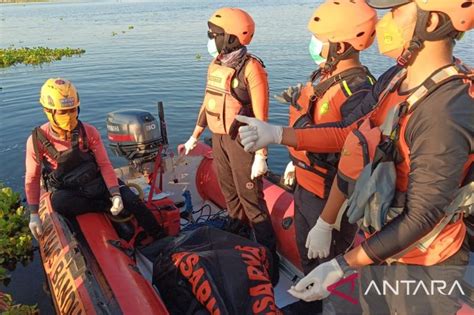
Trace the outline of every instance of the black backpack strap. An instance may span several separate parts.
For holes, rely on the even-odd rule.
[[[359,76],[362,74],[367,76],[371,80],[372,76],[366,67],[355,67],[357,68],[352,68],[344,71],[334,76],[329,78],[318,84],[313,88],[314,92],[313,96],[311,97],[307,112],[311,115],[314,111],[314,107],[319,99],[333,86],[337,84],[341,84],[341,82],[348,79],[353,76]],[[315,82],[313,77],[317,71],[319,76],[320,73],[320,68],[311,75],[312,82]],[[344,91],[345,89],[343,86],[342,90]],[[343,92],[347,94],[346,95],[348,98],[347,92]],[[372,81],[375,82],[375,79]]]
[[[422,86],[417,89],[407,98],[406,103],[408,107],[405,113],[407,114],[413,112],[423,100],[431,94],[440,87],[449,82],[455,80],[462,79],[473,80],[472,73],[466,73],[463,68],[461,68],[456,65],[452,65],[444,68],[440,70],[436,73],[431,76],[423,82]]]
[[[78,122],[79,136],[82,141],[82,148],[87,151],[89,150],[88,139],[86,130],[82,122],[79,120]]]
[[[33,130],[32,135],[33,145],[38,162],[39,160],[40,162],[41,158],[39,154],[39,150],[38,143],[41,143],[48,154],[49,156],[55,160],[57,160],[59,156],[59,153],[49,140],[47,138],[44,132],[40,127],[37,127]]]
[[[262,59],[261,59],[255,55],[251,54],[247,54],[247,58],[252,58],[259,62],[262,66],[263,68],[267,68],[266,67]]]
[[[247,81],[245,77],[245,69],[248,63],[249,61],[250,63],[251,58],[253,58],[260,62],[264,68],[263,62],[261,60],[254,56],[249,54],[248,53],[236,67],[235,70],[235,75],[239,81],[244,83],[246,88],[247,88]]]
[[[37,162],[41,163],[42,158],[41,160],[39,153],[38,142],[37,129],[40,127],[36,127],[32,132],[32,141],[35,155]]]
[[[245,68],[252,58],[253,59],[257,61],[265,68],[265,66],[262,60],[254,55],[250,54],[247,54],[242,60],[235,68],[235,73],[234,77],[236,77],[239,82],[242,82],[248,94],[250,100],[250,94],[248,90],[248,83],[245,77]],[[240,99],[239,98],[236,93],[232,90],[232,94],[235,98],[241,102],[243,106],[246,106],[251,108],[250,103],[244,102]]]
[[[367,68],[363,67],[356,67],[344,71],[325,80],[314,87],[314,95],[318,98],[322,97],[326,92],[330,88],[334,85],[342,82],[348,79],[353,76],[368,75]]]

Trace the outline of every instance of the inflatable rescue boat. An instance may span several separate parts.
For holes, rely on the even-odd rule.
[[[91,213],[79,216],[73,222],[52,211],[49,192],[44,192],[41,197],[39,213],[44,229],[39,244],[42,262],[57,314],[169,314],[157,286],[153,286],[153,262],[138,247],[141,230],[133,219],[121,220],[103,213]],[[128,160],[128,165],[116,169],[116,174],[141,196],[168,235],[175,236],[192,225],[217,224],[219,218],[225,218],[225,201],[219,187],[214,167],[211,146],[201,143],[187,156],[178,156],[169,151],[162,103],[159,103],[159,120],[148,112],[140,110],[124,110],[110,113],[107,118],[107,133],[111,150]],[[295,237],[293,199],[291,191],[279,182],[279,176],[269,175],[264,180],[264,194],[278,241],[278,249],[281,259],[279,268],[280,282],[274,290],[275,302],[279,308],[296,301],[285,291],[302,276]],[[472,310],[466,305],[459,314],[469,314]]]

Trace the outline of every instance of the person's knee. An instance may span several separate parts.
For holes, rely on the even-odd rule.
[[[120,191],[124,207],[125,208],[123,209],[127,211],[127,213],[141,213],[147,211],[149,211],[144,202],[127,186],[121,186]]]
[[[54,192],[51,196],[51,203],[53,210],[61,214],[65,215],[67,212],[68,198],[69,200],[67,193],[63,191],[59,190]]]
[[[120,193],[123,201],[125,202],[125,200],[129,202],[137,202],[139,199],[138,195],[135,194],[128,186],[124,185],[123,185],[121,186],[120,187]]]

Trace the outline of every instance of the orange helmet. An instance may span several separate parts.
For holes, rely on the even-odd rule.
[[[415,2],[419,8],[425,11],[436,11],[444,13],[449,16],[454,27],[458,31],[464,32],[474,28],[474,6],[472,0],[415,0]]]
[[[346,42],[350,44],[357,50],[363,50],[369,47],[372,43],[375,37],[375,27],[377,20],[377,15],[375,10],[367,5],[364,0],[339,0],[333,1],[331,0],[324,3],[315,10],[308,24],[308,28],[316,37],[322,41],[327,41],[335,43],[340,42]]]
[[[51,78],[46,81],[43,85],[41,89],[40,98],[40,102],[44,108],[54,110],[58,110],[76,108],[80,106],[79,95],[74,85],[68,80],[60,78]]]
[[[470,30],[474,27],[474,8],[472,0],[414,0],[414,1],[420,9],[430,12],[431,11],[444,13],[449,16],[455,29],[462,32]],[[386,9],[406,4],[412,2],[411,0],[367,0],[368,4],[373,7],[379,9]]]
[[[242,45],[248,45],[251,41],[255,31],[255,24],[252,18],[249,14],[242,10],[237,8],[222,8],[214,12],[210,18],[209,22],[223,29],[227,34],[236,36]]]

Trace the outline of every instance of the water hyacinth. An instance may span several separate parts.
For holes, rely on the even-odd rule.
[[[0,281],[8,280],[9,276],[5,269],[13,270],[18,262],[26,264],[31,260],[33,251],[32,237],[28,227],[28,215],[25,210],[25,208],[21,205],[19,193],[14,192],[10,187],[6,187],[0,182]]]
[[[44,47],[36,47],[30,48],[26,47],[22,48],[16,48],[12,46],[7,48],[0,48],[0,68],[6,68],[17,64],[34,65],[38,65],[55,61],[60,60],[64,57],[71,57],[77,55],[81,55],[85,53],[84,49],[65,47],[67,48],[55,48],[55,49]]]

